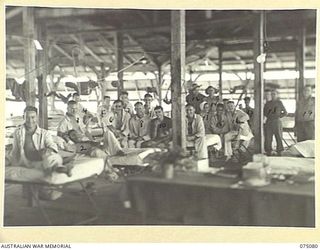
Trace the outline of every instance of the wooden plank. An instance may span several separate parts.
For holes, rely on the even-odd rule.
[[[9,11],[6,11],[6,20],[8,20],[22,13],[23,9],[22,7],[15,7],[15,8]]]
[[[48,129],[48,110],[47,106],[48,106],[47,98],[45,95],[47,92],[47,83],[46,83],[48,67],[48,44],[49,42],[47,38],[46,28],[46,24],[42,23],[37,29],[38,39],[41,43],[43,50],[41,51],[37,51],[36,61],[37,67],[38,92],[39,110],[39,123],[40,127],[47,129]],[[41,42],[44,41],[46,42]]]
[[[34,9],[30,7],[23,7],[23,34],[25,38],[24,47],[24,59],[25,69],[26,91],[26,101],[27,105],[35,106],[35,88],[36,72],[35,67],[36,69],[36,62],[35,57],[36,53],[36,49],[33,42],[35,35]]]
[[[122,70],[124,66],[124,62],[123,47],[123,35],[121,32],[117,32],[115,37],[116,51],[117,70],[118,71],[121,71],[118,73],[118,97],[120,96],[120,92],[124,89],[123,80],[123,73],[124,72],[119,70]]]
[[[173,130],[173,148],[179,147],[184,148],[186,147],[186,126],[185,122],[186,118],[185,109],[185,88],[182,86],[185,85],[185,41],[186,37],[185,30],[185,10],[175,10],[171,12],[171,90],[172,108]]]
[[[219,98],[221,102],[222,98],[222,88],[223,90],[222,85],[223,80],[222,78],[223,62],[223,52],[221,47],[219,45],[218,50],[218,56],[219,72]]]
[[[257,17],[257,19],[254,31],[254,45],[253,49],[254,53],[254,77],[255,75],[254,84],[254,103],[255,103],[253,128],[255,135],[255,153],[264,153],[264,142],[263,119],[263,110],[264,86],[263,73],[264,67],[264,63],[257,63],[257,57],[263,53],[263,41],[264,35],[263,37],[264,27],[264,13],[262,10]]]
[[[305,83],[304,75],[305,65],[305,57],[306,37],[306,29],[302,22],[299,32],[298,40],[297,57],[298,68],[299,74],[298,85],[298,89],[297,98],[300,99],[303,95],[303,91]]]

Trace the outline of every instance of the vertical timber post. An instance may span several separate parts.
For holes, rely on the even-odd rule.
[[[254,42],[253,46],[254,62],[254,101],[255,105],[254,112],[254,122],[255,144],[255,153],[264,153],[264,137],[263,120],[264,116],[263,111],[264,85],[264,81],[263,77],[264,69],[264,63],[258,63],[257,58],[260,54],[264,53],[263,49],[264,31],[264,12],[260,11],[259,15],[257,15],[257,19],[255,28],[254,33],[254,39],[253,37]]]
[[[184,148],[186,147],[186,143],[185,104],[185,88],[182,86],[185,85],[185,33],[185,10],[172,10],[171,13],[171,86],[172,108],[173,130],[173,148],[179,147]]]

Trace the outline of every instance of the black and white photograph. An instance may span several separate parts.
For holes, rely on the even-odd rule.
[[[5,5],[5,30],[5,148],[3,227],[112,226],[154,225],[305,228],[315,228],[315,126],[316,56],[316,9],[185,9],[97,8],[27,6]]]

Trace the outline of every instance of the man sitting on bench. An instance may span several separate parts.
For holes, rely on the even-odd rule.
[[[250,128],[248,124],[249,117],[246,113],[241,110],[237,109],[236,108],[233,101],[228,101],[227,105],[228,109],[227,112],[227,116],[229,127],[229,132],[225,134],[224,141],[225,139],[225,151],[226,161],[230,160],[231,159],[233,154],[232,145],[232,141],[237,141],[238,143],[242,140],[248,143],[253,137],[253,135]]]
[[[48,131],[39,127],[37,122],[38,120],[38,111],[36,107],[28,106],[24,110],[24,117],[25,123],[17,129],[15,130],[14,134],[13,147],[10,156],[6,160],[6,165],[19,166],[23,166],[27,168],[33,168],[43,170],[45,174],[51,174],[54,168],[61,167],[63,162],[62,158],[58,153],[58,148],[52,137]],[[56,200],[63,194],[60,192],[43,186],[39,191],[40,198],[48,200]]]
[[[207,146],[205,136],[205,130],[203,120],[201,116],[197,114],[195,114],[195,109],[192,105],[188,104],[186,106],[186,115],[187,117],[186,122],[187,134],[186,132],[187,147],[191,146],[191,145],[195,147],[196,153],[196,155],[199,160],[202,159],[207,159],[208,157]]]
[[[74,144],[67,133],[71,130],[75,130],[82,138],[82,140],[87,140],[94,141],[93,137],[90,134],[86,129],[81,119],[78,119],[77,114],[78,110],[77,109],[77,103],[73,101],[69,101],[66,115],[60,122],[58,126],[58,136],[62,137],[68,144]],[[125,155],[118,141],[113,133],[109,129],[105,129],[103,137],[103,145],[105,150],[107,150],[108,154],[112,156],[113,155]]]
[[[150,123],[150,132],[151,140],[150,140],[146,142],[142,143],[142,147],[152,147],[165,148],[169,148],[170,144],[172,140],[172,121],[170,117],[164,116],[163,108],[160,106],[155,106],[154,111],[156,118],[152,119]]]

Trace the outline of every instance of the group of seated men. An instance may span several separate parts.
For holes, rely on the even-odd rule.
[[[248,145],[253,136],[249,123],[252,118],[253,112],[249,105],[250,99],[247,101],[246,110],[238,109],[234,101],[226,99],[220,100],[217,95],[217,89],[211,86],[206,89],[207,96],[203,95],[199,92],[200,86],[193,83],[186,98],[187,106],[193,106],[197,114],[202,117],[202,121],[204,125],[205,134],[218,134],[223,142],[224,154],[227,161],[231,159],[233,155],[233,142],[237,143],[241,142]]]
[[[170,147],[172,139],[172,119],[164,115],[163,107],[152,105],[153,97],[149,94],[144,95],[144,103],[137,101],[133,107],[130,103],[127,92],[122,92],[119,99],[111,105],[109,96],[105,96],[102,105],[98,107],[96,116],[86,110],[80,103],[80,97],[78,93],[73,94],[73,99],[67,102],[67,111],[57,128],[57,136],[55,140],[48,131],[38,126],[38,109],[28,105],[23,112],[25,123],[14,131],[13,147],[9,155],[6,155],[6,165],[16,165],[41,169],[47,174],[56,166],[60,166],[64,163],[58,151],[60,146],[67,151],[71,148],[72,152],[82,153],[94,157],[105,158],[106,170],[112,173],[112,167],[108,162],[108,156],[116,155],[125,156],[123,148],[148,147]],[[187,144],[191,141],[195,148],[197,159],[208,159],[206,134],[212,134],[219,135],[224,146],[224,154],[227,160],[231,159],[233,154],[232,141],[249,142],[253,137],[251,130],[253,110],[250,106],[250,98],[244,99],[246,105],[244,109],[238,109],[233,101],[224,99],[220,101],[216,94],[217,90],[211,86],[206,89],[207,97],[200,94],[198,85],[193,85],[189,94],[186,99],[186,138]],[[283,151],[281,139],[281,118],[287,114],[286,110],[277,95],[277,90],[266,92],[266,101],[264,109],[264,116],[266,117],[265,130],[266,137],[265,146],[268,155],[271,150],[272,138],[274,134],[277,141],[277,152]],[[298,141],[314,139],[315,100],[312,96],[312,87],[305,85],[304,94],[298,103],[295,118]],[[99,126],[103,132],[100,140],[95,139],[89,125],[93,123]],[[52,199],[52,195],[61,196],[49,189],[44,195]],[[62,146],[57,138],[62,140]]]
[[[242,104],[239,104],[239,109],[236,109],[234,102],[227,99],[219,100],[219,97],[215,95],[219,91],[210,85],[205,91],[207,96],[202,95],[199,91],[200,86],[193,84],[187,97],[187,102],[195,107],[197,111],[203,118],[206,134],[219,134],[224,141],[225,150],[224,151],[228,160],[232,154],[230,140],[234,140],[235,136],[243,142],[248,142],[253,136],[254,132],[253,130],[254,110],[250,105],[250,97],[247,96],[243,99],[246,107],[242,108]],[[274,136],[276,140],[276,153],[280,156],[284,149],[282,141],[283,137],[282,118],[288,115],[285,107],[279,97],[278,89],[267,89],[265,92],[265,103],[263,111],[264,119],[264,147],[267,155],[272,155],[272,141]],[[297,137],[297,141],[314,140],[315,136],[315,99],[312,95],[313,87],[307,84],[303,90],[303,94],[296,104],[294,131]]]

